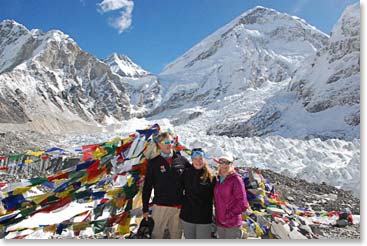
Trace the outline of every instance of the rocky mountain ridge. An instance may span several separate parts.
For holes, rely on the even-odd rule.
[[[84,128],[90,129],[97,126],[102,126],[109,123],[129,119],[131,115],[132,108],[130,95],[128,91],[130,87],[129,82],[143,86],[149,73],[141,69],[125,56],[124,61],[131,66],[126,74],[130,77],[121,76],[123,69],[127,70],[125,66],[118,71],[116,65],[112,67],[80,49],[76,43],[67,35],[55,29],[45,33],[37,29],[30,31],[20,24],[10,20],[6,20],[0,23],[0,36],[2,41],[0,45],[0,79],[1,83],[0,98],[0,113],[1,123],[31,124],[31,128],[40,131],[53,132],[74,131],[79,131]],[[151,98],[145,99],[144,94],[138,107],[144,106],[145,101],[155,101]],[[148,89],[150,83],[157,83],[156,78],[149,78],[148,83]],[[69,122],[73,126],[68,128]],[[143,78],[143,82],[138,80]]]

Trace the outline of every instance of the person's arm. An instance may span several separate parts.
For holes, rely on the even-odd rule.
[[[233,190],[234,202],[232,208],[227,212],[231,215],[229,216],[234,216],[240,214],[245,211],[246,211],[249,206],[245,189],[244,183],[240,177],[238,176],[236,176],[236,178],[233,185],[234,185]]]
[[[154,164],[149,161],[147,165],[147,169],[144,182],[142,194],[143,212],[144,214],[148,213],[149,209],[149,202],[151,195],[151,194],[153,187],[153,170],[152,165]]]

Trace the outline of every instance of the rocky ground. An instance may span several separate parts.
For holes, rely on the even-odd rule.
[[[297,206],[305,208],[310,208],[315,211],[337,211],[342,212],[349,209],[354,214],[360,214],[360,201],[358,198],[354,197],[351,191],[342,190],[326,184],[320,184],[308,183],[307,181],[294,179],[274,172],[270,170],[257,170],[275,186],[275,190],[280,193],[281,199]],[[318,227],[317,231],[320,236],[320,239],[360,239],[360,224],[353,225],[348,223],[346,226],[332,226]]]
[[[46,135],[38,132],[29,130],[27,131],[8,131],[0,130],[0,137],[1,140],[0,145],[0,155],[5,154],[6,155],[12,153],[22,153],[29,150],[36,151],[43,149],[47,149],[53,146],[57,141],[58,136],[50,134]]]

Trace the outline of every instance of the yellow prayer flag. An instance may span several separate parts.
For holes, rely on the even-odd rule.
[[[76,222],[75,224],[74,222],[72,229],[73,227],[73,231],[79,231],[84,230],[89,227],[90,227],[90,223],[88,222]]]
[[[269,203],[273,204],[277,204],[280,202],[275,199],[267,198]]]
[[[127,217],[122,223],[118,225],[117,230],[118,231],[120,235],[124,235],[130,233],[130,217]]]
[[[243,234],[242,239],[247,239],[248,237],[248,233],[246,229],[247,228],[242,227],[241,231],[242,229],[242,236]]]
[[[249,216],[245,214],[242,214],[242,219],[243,221],[247,219],[248,217],[249,219]]]
[[[123,197],[119,198],[117,198],[113,199],[113,204],[116,208],[121,209],[126,203],[126,199]]]
[[[88,176],[87,173],[86,175],[81,178],[80,177],[80,182],[83,184],[85,184],[87,180]]]
[[[129,188],[130,186],[131,188],[132,183],[134,179],[132,176],[130,176],[127,182]]]
[[[70,193],[73,189],[73,187],[69,187],[69,188],[61,192],[56,193],[55,196],[62,199],[68,196],[69,196]]]
[[[114,197],[119,194],[122,193],[123,190],[121,186],[120,188],[112,189],[108,191],[107,192],[107,196],[112,197]]]
[[[28,163],[26,164],[31,163],[34,161],[29,159],[28,159],[24,161],[26,162],[24,163]]]
[[[53,194],[53,192],[51,192],[43,194],[30,197],[26,198],[28,199],[31,199],[34,203],[39,204],[44,200]]]
[[[0,202],[0,216],[2,216],[6,214],[6,211],[2,204]]]
[[[97,147],[95,151],[90,154],[92,155],[94,160],[99,160],[99,159],[107,154],[107,151],[103,149]]]
[[[33,187],[18,187],[14,189],[12,194],[15,195],[23,194],[24,193],[32,188]]]
[[[49,225],[44,227],[43,230],[43,232],[47,232],[54,233],[56,232],[57,225],[55,224],[51,225]]]
[[[258,223],[254,223],[255,225],[255,232],[258,237],[262,237],[264,234],[263,230],[261,228]]]
[[[46,152],[42,151],[37,151],[39,152],[31,152],[26,154],[31,155],[37,157],[38,157],[44,154]]]

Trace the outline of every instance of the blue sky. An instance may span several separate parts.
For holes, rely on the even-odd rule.
[[[0,21],[7,19],[13,19],[30,29],[36,28],[46,32],[52,29],[59,29],[73,38],[82,49],[100,58],[104,58],[114,52],[127,55],[135,62],[152,73],[157,74],[169,63],[206,37],[247,10],[259,5],[300,17],[319,29],[328,34],[346,6],[359,1],[355,0],[139,0],[133,1],[127,0],[0,0]]]

